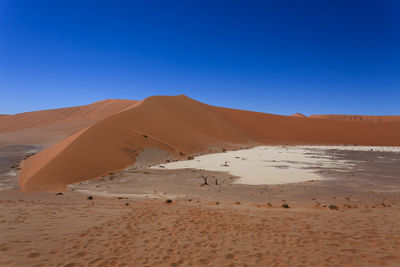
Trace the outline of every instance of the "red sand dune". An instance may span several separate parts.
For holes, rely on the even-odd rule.
[[[93,103],[89,105],[66,108],[29,112],[12,115],[0,115],[0,134],[1,140],[0,144],[10,144],[15,143],[22,144],[51,144],[60,140],[79,130],[84,128],[97,121],[136,105],[140,101],[111,99]]]
[[[303,118],[308,117],[301,113],[297,113],[290,116],[294,117],[298,117]]]
[[[136,157],[143,148],[154,147],[167,152],[176,158],[180,158],[180,152],[187,154],[206,152],[211,148],[220,147],[227,147],[231,144],[252,145],[261,144],[336,144],[381,145],[400,145],[400,123],[396,122],[378,123],[369,123],[357,121],[347,121],[297,117],[276,115],[217,107],[212,106],[201,103],[184,96],[154,96],[146,99],[136,106],[106,118],[71,136],[59,143],[26,160],[20,175],[20,184],[22,191],[63,190],[66,185],[98,177],[111,171],[122,169],[135,163]]]
[[[372,122],[400,122],[400,116],[378,116],[358,115],[311,115],[310,118],[328,119],[335,120],[357,121]]]

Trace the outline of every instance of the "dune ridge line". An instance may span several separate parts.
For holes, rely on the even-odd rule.
[[[400,123],[396,122],[375,123],[360,121],[334,120],[319,118],[298,117],[277,115],[211,106],[194,100],[182,95],[177,96],[154,96],[147,98],[133,107],[112,115],[93,124],[72,137],[39,153],[25,162],[20,175],[21,191],[63,190],[69,184],[95,178],[113,171],[120,170],[134,164],[141,151],[146,148],[155,148],[169,153],[172,158],[183,158],[187,155],[208,152],[212,149],[234,146],[250,146],[272,144],[348,144],[384,146],[400,146]]]

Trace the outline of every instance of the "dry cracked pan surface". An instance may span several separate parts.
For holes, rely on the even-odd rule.
[[[293,209],[271,208],[264,206],[258,207],[249,203],[236,204],[231,202],[222,203],[180,200],[168,204],[160,200],[135,201],[129,200],[96,199],[89,201],[80,196],[69,198],[62,195],[63,200],[29,200],[1,200],[0,226],[2,237],[0,244],[0,265],[5,266],[274,266],[375,266],[396,266],[400,260],[400,210],[398,206],[333,210],[298,207]]]

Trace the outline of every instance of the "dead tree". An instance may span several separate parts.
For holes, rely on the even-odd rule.
[[[228,167],[229,166],[227,161],[225,161],[225,163],[220,166],[223,166]]]
[[[202,185],[208,185],[207,179],[209,179],[207,177],[202,175],[201,178],[204,180]]]

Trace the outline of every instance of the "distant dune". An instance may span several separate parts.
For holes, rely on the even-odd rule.
[[[400,123],[396,122],[378,123],[368,123],[361,121],[338,120],[284,116],[261,113],[217,107],[204,104],[191,99],[185,96],[154,96],[136,103],[133,107],[101,120],[34,156],[25,161],[20,176],[20,185],[23,191],[54,190],[62,190],[69,184],[95,178],[113,171],[122,169],[135,163],[137,157],[144,148],[157,148],[168,153],[174,158],[182,158],[186,155],[196,153],[207,152],[213,149],[238,145],[251,146],[259,144],[347,144],[370,145],[400,145]]]
[[[0,115],[0,145],[11,144],[37,144],[46,146],[61,140],[70,135],[88,126],[97,121],[134,106],[139,101],[110,99],[93,103],[89,105],[66,108],[29,112],[12,115]]]
[[[400,116],[377,116],[357,115],[311,115],[310,118],[328,119],[335,120],[357,121],[372,122],[400,122]]]
[[[295,117],[299,117],[303,118],[308,117],[301,113],[297,113],[290,116]]]

